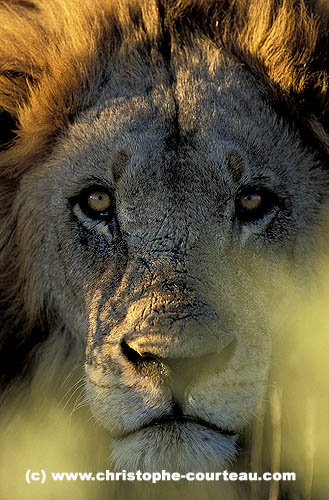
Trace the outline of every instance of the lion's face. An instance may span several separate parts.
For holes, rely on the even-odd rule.
[[[268,319],[271,306],[271,292],[279,267],[283,265],[298,267],[310,232],[318,218],[321,194],[327,190],[327,177],[309,152],[302,147],[300,140],[276,114],[247,71],[208,49],[201,48],[173,58],[171,78],[164,64],[148,65],[144,58],[120,62],[121,70],[99,96],[97,105],[77,119],[66,134],[59,138],[55,150],[44,165],[26,174],[22,183],[20,201],[21,230],[26,240],[31,233],[31,259],[29,275],[44,286],[39,295],[46,296],[70,331],[81,343],[86,353],[86,391],[93,413],[111,434],[113,459],[120,468],[196,470],[217,468],[236,457],[238,434],[249,425],[266,388],[271,355],[271,332]],[[264,257],[268,265],[259,267]]]

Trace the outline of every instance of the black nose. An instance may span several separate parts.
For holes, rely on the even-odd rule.
[[[234,338],[230,343],[219,352],[214,352],[200,356],[175,358],[162,357],[145,350],[138,351],[134,342],[134,349],[129,345],[129,341],[122,340],[121,344],[122,354],[129,362],[135,366],[138,377],[149,376],[153,377],[160,376],[161,382],[169,386],[172,392],[173,399],[180,403],[183,400],[186,389],[191,383],[205,378],[225,369],[233,355],[237,341]]]

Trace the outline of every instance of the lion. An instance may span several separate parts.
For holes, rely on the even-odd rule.
[[[0,189],[1,287],[0,377],[3,409],[12,404],[15,411],[33,383],[56,383],[76,366],[85,366],[85,397],[97,422],[106,430],[111,447],[111,461],[118,470],[181,471],[253,470],[262,461],[256,446],[270,418],[263,406],[269,398],[272,403],[272,421],[277,433],[284,396],[279,378],[285,357],[275,356],[278,345],[295,346],[282,335],[275,338],[270,318],[290,302],[279,278],[283,272],[303,287],[316,276],[315,265],[319,249],[327,245],[324,213],[329,189],[328,160],[328,10],[324,2],[300,0],[198,0],[85,0],[0,0],[0,103],[1,115]],[[271,482],[270,498],[310,498],[312,478],[304,471],[306,489],[276,490]],[[269,470],[281,469],[275,450],[263,459]],[[245,492],[236,498],[265,498],[266,484],[263,491]],[[319,486],[316,498],[325,498],[325,488]],[[314,391],[311,384],[304,399]]]

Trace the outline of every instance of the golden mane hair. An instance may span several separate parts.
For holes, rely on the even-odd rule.
[[[285,0],[265,0],[257,3],[250,0],[124,0],[117,2],[98,0],[79,2],[72,0],[27,1],[17,0],[1,0],[0,5],[1,26],[0,31],[0,105],[3,143],[14,137],[11,129],[16,128],[14,146],[3,153],[1,160],[1,174],[11,177],[19,176],[23,169],[48,153],[57,134],[82,110],[92,105],[92,90],[103,83],[106,61],[117,51],[139,45],[145,52],[154,46],[169,61],[172,46],[192,43],[193,36],[204,36],[225,49],[249,68],[271,93],[273,103],[289,116],[302,122],[303,128],[308,127],[327,152],[329,140],[325,132],[328,109],[328,42],[329,10],[323,1]]]

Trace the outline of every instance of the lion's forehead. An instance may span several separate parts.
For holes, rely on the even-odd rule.
[[[264,131],[268,134],[266,145],[273,134],[273,125],[269,121],[275,121],[275,117],[261,97],[264,92],[255,82],[250,72],[231,60],[218,59],[212,68],[208,56],[197,53],[199,57],[192,57],[194,53],[191,47],[190,52],[184,56],[174,58],[170,69],[164,66],[161,71],[154,73],[152,67],[141,61],[141,72],[136,71],[131,75],[128,87],[125,79],[117,75],[114,82],[109,82],[96,106],[87,112],[84,116],[77,119],[80,129],[77,130],[77,137],[84,124],[88,130],[88,135],[94,133],[98,135],[106,123],[107,133],[107,141],[114,136],[116,142],[122,143],[126,138],[137,153],[141,144],[143,149],[158,155],[164,151],[168,152],[176,142],[168,140],[174,134],[182,140],[181,144],[194,145],[194,155],[197,148],[209,151],[213,147],[218,148],[218,140],[249,144],[245,132],[254,126],[262,130],[258,138],[261,147],[264,140]],[[163,146],[158,149],[154,147],[155,136],[163,141]],[[250,136],[250,144],[257,148],[257,140]],[[149,75],[149,84],[144,83]]]
[[[156,71],[145,62],[141,62],[142,68],[130,76],[128,85],[120,74],[105,88],[95,107],[79,117],[69,132],[69,141],[81,164],[99,174],[110,176],[113,166],[123,174],[117,190],[123,189],[125,198],[138,199],[139,195],[151,194],[150,199],[157,200],[153,193],[174,191],[176,199],[180,188],[180,205],[184,200],[183,192],[198,192],[202,194],[206,203],[220,191],[221,200],[230,196],[245,174],[245,181],[250,181],[251,176],[261,175],[273,184],[279,184],[281,180],[293,190],[296,162],[301,170],[307,173],[310,165],[307,155],[301,156],[301,147],[295,135],[289,134],[287,128],[265,101],[260,88],[248,71],[231,60],[203,54],[198,50],[190,49],[190,53],[174,56],[170,71],[164,66]],[[299,178],[299,187],[303,182],[303,177]],[[92,158],[92,165],[87,161]]]

